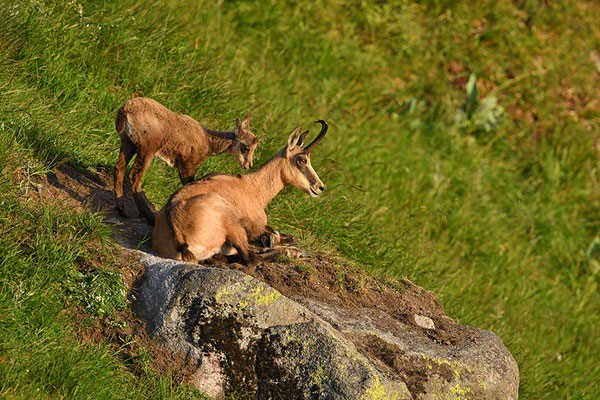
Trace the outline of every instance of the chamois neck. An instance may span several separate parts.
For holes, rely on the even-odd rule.
[[[280,157],[275,156],[256,170],[249,174],[244,175],[243,179],[255,189],[256,195],[264,207],[288,184],[283,180],[281,172],[282,168],[282,163],[286,161]]]
[[[219,154],[224,153],[230,150],[232,144],[235,138],[235,131],[219,131],[208,128],[202,125],[202,129],[206,132],[211,154]]]

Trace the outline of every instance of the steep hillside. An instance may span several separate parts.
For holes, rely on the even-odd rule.
[[[113,251],[110,229],[94,211],[65,209],[65,203],[41,200],[35,188],[59,163],[81,171],[112,171],[119,143],[113,127],[115,111],[128,97],[147,95],[214,128],[231,128],[236,117],[255,111],[251,124],[260,141],[257,164],[270,158],[297,124],[308,128],[317,117],[329,120],[331,131],[314,154],[313,164],[327,186],[325,194],[315,202],[294,190],[286,190],[268,208],[270,224],[298,236],[301,246],[345,258],[369,273],[406,278],[437,293],[448,314],[464,323],[495,331],[520,364],[522,398],[594,398],[600,369],[595,352],[599,345],[600,301],[598,287],[600,191],[598,183],[600,50],[600,8],[595,2],[483,1],[475,7],[468,1],[388,2],[226,2],[164,1],[151,7],[145,2],[59,2],[40,0],[7,0],[0,11],[0,232],[0,394],[16,398],[78,397],[121,398],[192,396],[192,392],[148,371],[133,375],[109,346],[79,344],[73,308],[87,309],[92,320],[127,307]],[[179,185],[176,172],[157,160],[145,175],[144,187],[150,198],[160,206]],[[230,155],[211,159],[198,172],[240,172]],[[86,297],[93,286],[107,303]]]

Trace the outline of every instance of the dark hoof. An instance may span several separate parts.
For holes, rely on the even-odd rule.
[[[134,199],[137,208],[139,212],[140,216],[145,217],[149,224],[154,225],[155,215],[158,212],[156,208],[153,203],[148,200],[144,192],[142,191],[134,194]]]
[[[126,212],[124,208],[121,208],[117,206],[116,208],[120,217],[125,219],[134,218],[138,216],[136,215],[131,215],[130,213]]]
[[[125,203],[123,197],[119,197],[121,198],[116,198],[116,208],[120,217],[124,218],[128,218],[132,217],[125,211]]]
[[[149,214],[145,215],[145,218],[148,223],[153,226],[155,225],[155,214],[151,213],[153,214]]]

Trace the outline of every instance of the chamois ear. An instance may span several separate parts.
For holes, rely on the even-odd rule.
[[[301,135],[301,130],[303,129],[299,126],[294,129],[288,138],[287,146],[285,148],[285,152],[284,152],[286,157],[288,156],[290,151],[296,147],[299,139]]]
[[[249,112],[244,118],[242,124],[242,126],[245,131],[249,130],[249,123],[252,116],[253,112]]]
[[[309,132],[309,130],[307,130],[301,134],[297,142],[297,146],[303,146],[304,143]]]
[[[239,138],[242,131],[242,127],[239,117],[237,120],[236,118],[236,123],[234,131],[234,135],[235,139],[237,139]]]

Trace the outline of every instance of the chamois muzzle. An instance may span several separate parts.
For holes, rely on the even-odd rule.
[[[304,152],[308,154],[311,152],[315,145],[316,145],[322,140],[326,133],[328,129],[328,125],[326,121],[322,120],[317,120],[319,121],[315,121],[315,123],[319,123],[322,125],[321,130],[315,139],[308,145],[304,148]]]

